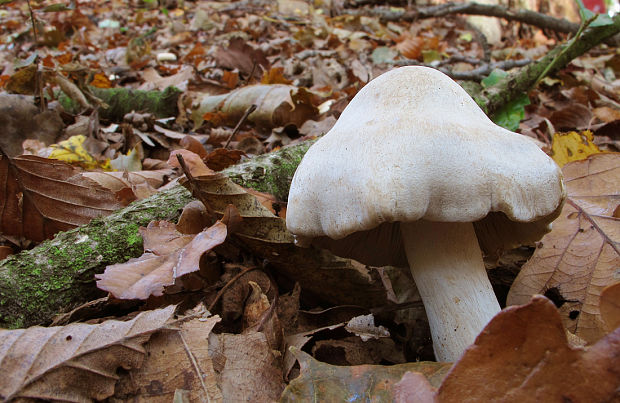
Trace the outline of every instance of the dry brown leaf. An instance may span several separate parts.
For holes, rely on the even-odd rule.
[[[270,128],[281,127],[292,124],[298,127],[307,120],[314,118],[317,114],[317,109],[312,103],[312,94],[305,89],[283,84],[275,84],[271,85],[254,85],[243,87],[229,93],[220,95],[209,95],[202,98],[199,108],[194,112],[194,119],[198,126],[202,123],[202,117],[207,113],[222,115],[224,125],[235,126],[247,109],[253,104],[257,106],[256,110],[248,115],[248,120],[260,127]]]
[[[163,185],[169,177],[171,177],[174,171],[169,169],[164,169],[143,171],[125,172],[105,172],[95,171],[82,173],[81,176],[89,179],[99,184],[99,185],[116,193],[126,188],[130,188],[139,199],[145,198],[155,193],[156,189]]]
[[[143,239],[143,247],[145,252],[149,252],[159,256],[165,256],[175,252],[184,247],[194,238],[190,235],[183,235],[184,233],[179,232],[176,225],[167,221],[152,221],[145,227],[140,227],[139,232]]]
[[[508,296],[508,305],[525,304],[533,294],[558,295],[557,302],[565,325],[571,332],[590,343],[596,341],[607,332],[599,311],[599,297],[603,288],[615,281],[620,263],[620,218],[619,212],[620,190],[620,153],[595,154],[586,160],[569,163],[563,167],[568,198],[560,216],[553,224],[553,230],[542,239],[533,256],[523,267],[512,286]]]
[[[252,48],[244,39],[237,37],[230,40],[229,45],[227,49],[220,47],[215,51],[215,57],[217,64],[221,67],[232,69],[237,69],[246,76],[252,73],[257,78],[262,74],[261,70],[269,70],[270,64],[262,51]]]
[[[274,215],[270,210],[261,203],[254,194],[231,181],[226,175],[215,174],[193,178],[202,195],[206,198],[210,206],[216,213],[223,215],[229,205],[234,205],[243,219],[240,228],[236,231],[236,235],[246,239],[252,239],[272,243],[293,243],[293,237],[287,230],[283,219]],[[187,181],[184,186],[189,186]]]
[[[159,332],[153,335],[146,346],[146,359],[141,367],[130,371],[129,375],[122,378],[116,388],[115,398],[128,402],[143,401],[154,403],[167,403],[171,402],[176,390],[181,389],[188,391],[188,401],[195,402],[222,402],[223,398],[219,387],[217,383],[212,363],[208,353],[208,338],[213,328],[221,319],[217,316],[199,317],[186,321],[181,318],[175,326],[177,331]]]
[[[588,349],[572,348],[568,344],[559,313],[551,301],[541,296],[536,296],[526,305],[506,308],[494,317],[447,375],[438,391],[439,401],[478,402],[503,401],[518,402],[536,401],[557,402],[600,402],[611,401],[620,383],[620,327]]]
[[[204,160],[208,168],[209,168],[216,172],[221,171],[230,166],[237,164],[245,153],[239,150],[231,150],[223,148],[218,148],[209,153],[204,158]]]
[[[163,294],[164,287],[173,285],[177,279],[186,274],[199,270],[199,261],[203,253],[224,242],[228,232],[225,224],[219,221],[212,226],[193,237],[184,247],[173,251],[164,246],[164,253],[170,252],[164,255],[148,252],[144,253],[141,257],[132,259],[125,263],[108,266],[103,274],[96,275],[98,287],[113,294],[118,299],[146,299],[151,295],[159,296]],[[160,244],[153,245],[149,242],[145,242],[145,250],[159,248]],[[181,245],[187,238],[179,233],[178,241]]]
[[[141,313],[130,321],[125,322],[110,320],[97,325],[76,323],[61,327],[38,327],[16,330],[0,330],[0,367],[4,375],[0,379],[0,399],[6,401],[22,398],[61,401],[83,401],[102,400],[111,396],[114,392],[114,386],[118,378],[116,372],[117,368],[133,369],[141,365],[145,355],[143,344],[147,342],[153,333],[163,328],[173,315],[175,307],[170,306],[163,309]]]
[[[176,230],[183,234],[197,234],[210,224],[210,218],[206,209],[203,203],[195,199],[186,205],[183,210],[176,226]]]
[[[10,161],[6,156],[0,156],[0,209],[1,213],[0,230],[7,235],[23,236],[31,240],[38,241],[52,237],[55,233],[88,223],[91,219],[107,215],[123,206],[119,199],[119,194],[100,186],[95,182],[80,175],[82,170],[60,161],[32,156],[19,156]]]
[[[167,163],[171,166],[176,168],[180,168],[180,164],[177,157],[178,154],[182,155],[183,158],[192,176],[198,177],[198,176],[214,174],[212,170],[206,166],[201,157],[197,154],[188,150],[180,149],[171,152]]]
[[[259,285],[256,282],[248,281],[251,290],[250,294],[247,298],[242,318],[244,334],[255,330],[262,332],[266,337],[268,343],[272,350],[282,353],[284,338],[283,330],[275,309],[271,309],[271,304]]]
[[[276,401],[280,398],[284,385],[282,371],[281,357],[271,349],[264,334],[260,332],[251,331],[245,334],[211,334],[209,338],[209,351],[222,393],[228,402],[259,402]]]
[[[620,379],[620,327],[588,349],[570,347],[558,312],[552,302],[542,296],[535,296],[527,305],[506,308],[494,317],[445,377],[438,391],[416,374],[408,373],[394,388],[394,397],[397,402],[539,402],[608,402],[618,398],[617,389]]]
[[[203,160],[208,154],[205,148],[199,140],[194,136],[189,135],[185,135],[181,140],[179,144],[181,147],[198,155]]]
[[[437,401],[436,390],[422,374],[418,372],[407,372],[398,383],[394,384],[394,403],[432,403]]]
[[[599,305],[602,318],[608,329],[610,331],[620,326],[620,283],[615,283],[615,284],[605,287],[602,292],[600,298],[600,305]]]
[[[316,401],[334,402],[357,401],[363,400],[381,402],[388,402],[393,400],[394,386],[408,371],[413,371],[423,374],[429,381],[431,385],[438,386],[452,365],[451,363],[423,362],[400,364],[391,366],[369,365],[347,366],[337,366],[323,363],[314,359],[309,355],[295,348],[290,348],[299,362],[301,370],[300,376],[290,382],[282,395],[281,402]]]
[[[23,154],[22,143],[27,139],[36,140],[48,145],[54,143],[58,137],[62,132],[64,125],[62,120],[57,112],[52,110],[40,111],[38,107],[34,104],[33,99],[25,96],[4,93],[0,95],[0,126],[2,129],[2,134],[0,137],[0,147],[5,154],[11,157]]]

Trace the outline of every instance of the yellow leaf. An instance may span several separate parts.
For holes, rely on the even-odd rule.
[[[49,156],[49,158],[63,161],[72,164],[81,166],[86,169],[94,169],[98,167],[104,168],[84,147],[84,143],[87,138],[83,135],[75,135],[64,141],[51,145],[52,151]]]
[[[570,162],[586,159],[588,156],[602,152],[593,142],[593,135],[591,131],[587,130],[580,133],[575,132],[561,133],[555,133],[553,139],[551,156],[556,163],[561,167]]]

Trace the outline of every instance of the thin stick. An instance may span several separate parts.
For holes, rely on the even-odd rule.
[[[258,105],[252,104],[244,113],[228,138],[226,144],[225,142],[224,148],[228,148],[229,145],[232,139],[238,132],[241,126],[245,121],[251,113],[255,111]]]
[[[227,288],[229,288],[231,285],[245,274],[249,272],[258,268],[257,266],[252,266],[254,267],[249,267],[244,269],[230,280],[228,282],[225,286],[220,289],[216,295],[215,298],[209,306],[207,311],[211,312],[215,305],[221,297]]]
[[[216,220],[216,216],[215,212],[211,207],[207,199],[204,195],[201,189],[197,186],[196,181],[189,169],[181,154],[177,154],[177,159],[181,167],[189,182],[192,194],[202,202],[205,207],[210,218],[212,225]]]

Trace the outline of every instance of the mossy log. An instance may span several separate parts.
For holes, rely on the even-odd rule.
[[[124,261],[142,255],[143,245],[138,229],[153,220],[165,220],[176,221],[183,207],[194,198],[185,188],[178,186],[131,204],[107,217],[96,219],[86,225],[56,235],[54,239],[46,241],[34,248],[12,256],[0,262],[0,327],[14,328],[49,323],[56,314],[64,312],[104,294],[96,288],[93,275],[103,272],[106,266]],[[336,304],[344,303],[370,306],[387,301],[380,282],[357,268],[353,269],[347,261],[328,254],[317,254],[313,258],[305,250],[306,271],[323,269],[320,283],[313,274],[299,274],[301,286],[310,290],[315,297]],[[254,187],[274,194],[285,200],[293,173],[312,141],[308,141],[237,165],[224,171],[237,183],[245,187]],[[342,281],[349,281],[356,289],[334,294],[333,290],[342,290]],[[272,267],[283,267],[286,263],[273,260]],[[294,281],[295,274],[289,271],[282,274]],[[248,245],[261,257],[259,246]],[[334,283],[331,292],[326,283]],[[363,299],[358,296],[367,293]]]
[[[170,86],[163,91],[147,91],[122,88],[116,88],[104,89],[93,87],[89,87],[89,91],[96,97],[105,103],[108,106],[104,108],[99,108],[99,116],[104,119],[116,122],[122,122],[125,115],[133,111],[140,112],[149,112],[160,118],[175,116],[178,114],[177,101],[182,92],[178,89]],[[79,113],[81,109],[80,105],[63,93],[60,95],[59,100],[64,109],[72,113]]]

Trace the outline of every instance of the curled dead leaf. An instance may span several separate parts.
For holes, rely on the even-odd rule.
[[[155,253],[148,251],[138,258],[131,259],[125,263],[108,266],[103,274],[96,275],[98,287],[113,294],[118,299],[146,299],[151,295],[159,296],[163,294],[164,287],[173,285],[177,279],[186,274],[199,270],[199,264],[202,254],[223,243],[227,235],[227,226],[219,220],[212,226],[201,232],[193,237],[183,236],[179,233],[177,239],[181,246],[187,239],[192,239],[182,247],[169,249],[164,243],[162,250],[158,249],[158,244],[149,247],[150,242],[145,242],[145,250],[155,250]],[[169,226],[165,226],[169,232],[177,232]],[[166,237],[165,233],[156,239],[162,239]],[[157,250],[166,254],[158,255]]]
[[[211,95],[203,97],[198,108],[194,113],[194,119],[198,126],[202,123],[202,118],[206,113],[217,114],[223,119],[223,124],[233,126],[238,122],[248,108],[252,105],[256,105],[257,109],[248,116],[248,121],[252,122],[258,126],[268,128],[282,127],[291,124],[299,126],[307,120],[316,117],[317,109],[312,103],[312,95],[308,90],[290,85],[278,84],[271,85],[253,85],[241,88],[223,95]]]

